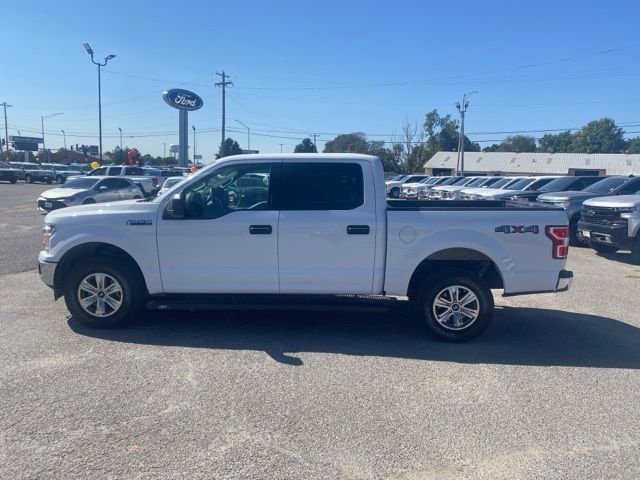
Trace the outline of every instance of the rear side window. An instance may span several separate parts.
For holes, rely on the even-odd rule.
[[[111,167],[109,171],[109,175],[112,176],[117,176],[121,175],[122,167]]]
[[[364,196],[363,173],[360,165],[353,163],[283,163],[283,180],[280,190],[281,195],[280,204],[280,210],[352,210],[364,204]]]

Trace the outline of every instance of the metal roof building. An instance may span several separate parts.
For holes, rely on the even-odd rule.
[[[517,174],[528,175],[640,175],[640,154],[598,154],[576,153],[524,153],[502,152],[464,152],[464,167],[465,175],[478,174],[512,175]],[[455,174],[457,159],[457,152],[441,152],[437,153],[425,163],[425,173],[437,175],[448,174]]]

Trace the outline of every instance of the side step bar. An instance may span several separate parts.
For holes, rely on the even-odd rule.
[[[402,302],[394,298],[382,296],[347,296],[293,295],[167,295],[154,298],[145,305],[149,310],[231,310],[244,311],[248,310],[293,311],[360,312],[367,313],[387,313],[393,305]]]

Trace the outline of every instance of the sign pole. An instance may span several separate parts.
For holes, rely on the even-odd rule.
[[[179,163],[181,167],[186,167],[188,162],[188,110],[184,109],[179,109]]]

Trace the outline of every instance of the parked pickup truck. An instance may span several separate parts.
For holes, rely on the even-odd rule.
[[[102,166],[87,173],[87,176],[125,176],[141,188],[145,196],[149,197],[155,195],[161,187],[161,185],[157,177],[151,175],[147,175],[145,169],[137,166]],[[68,177],[70,179],[80,178],[76,176]]]
[[[500,289],[507,295],[568,290],[573,275],[564,269],[568,250],[568,225],[563,209],[512,202],[410,201],[386,200],[383,166],[377,157],[352,154],[276,154],[228,156],[194,174],[154,199],[71,207],[51,212],[45,217],[43,247],[39,257],[39,277],[54,290],[54,298],[62,297],[75,320],[92,327],[112,327],[134,318],[140,309],[247,309],[286,304],[298,308],[372,308],[371,304],[387,307],[398,296],[407,296],[418,315],[433,335],[452,342],[471,339],[488,327],[494,307],[491,289]],[[246,178],[262,178],[261,192],[252,191],[251,203],[231,201],[230,196]]]
[[[640,264],[640,195],[621,195],[593,198],[585,201],[582,206],[581,217],[577,227],[579,235],[589,243],[590,247],[601,253],[613,253],[621,249],[631,249],[631,256],[634,264]]]

